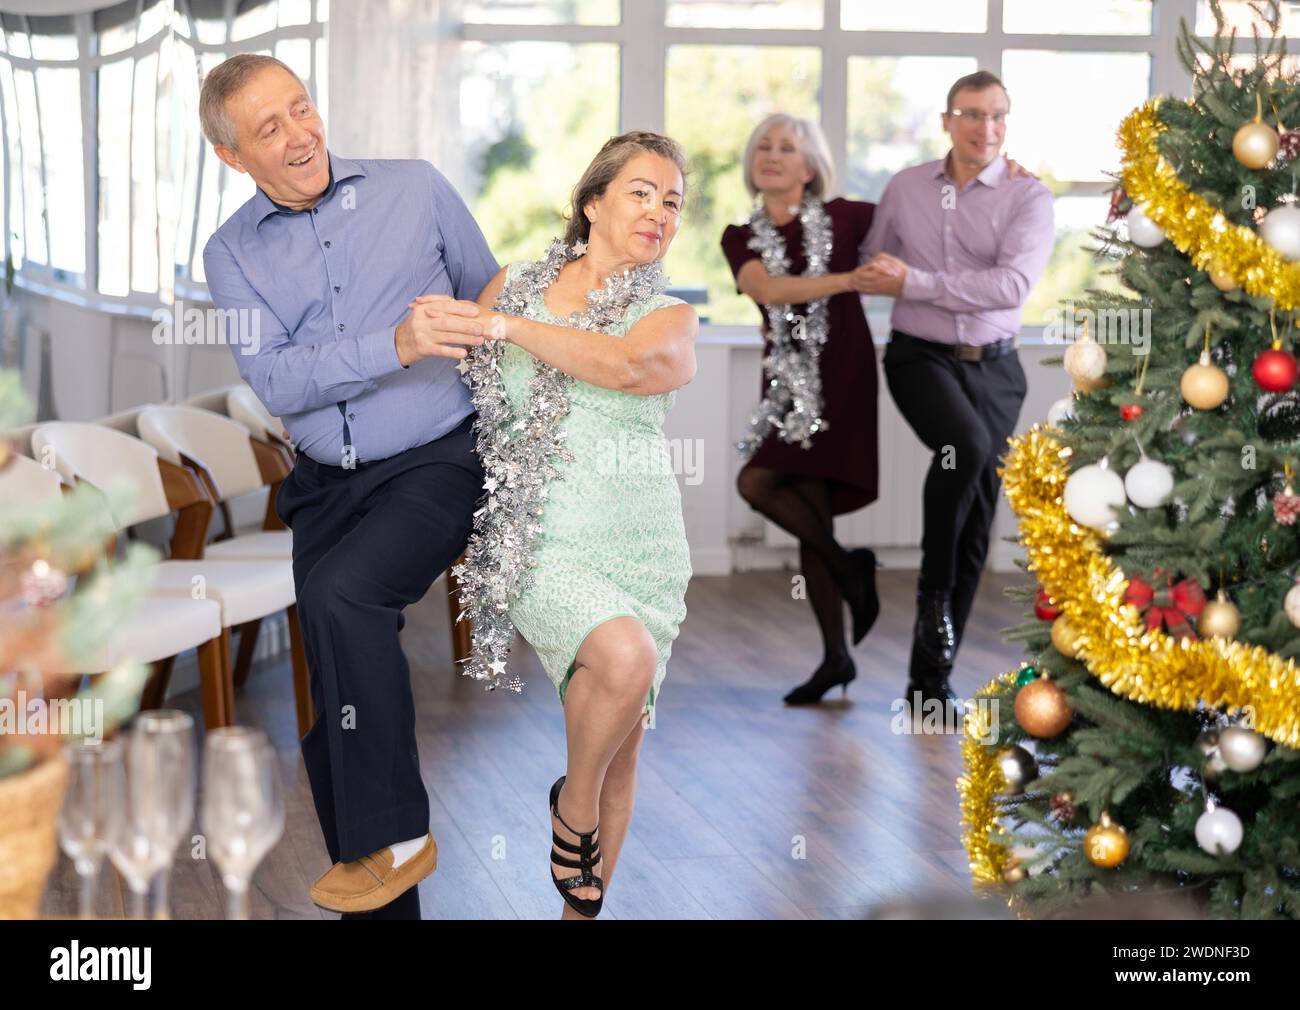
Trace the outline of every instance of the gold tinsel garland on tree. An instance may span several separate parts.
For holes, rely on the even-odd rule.
[[[1137,609],[1123,601],[1128,581],[1116,564],[1102,552],[1097,534],[1072,522],[1062,500],[1071,452],[1041,425],[1013,439],[1002,472],[1007,500],[1019,519],[1020,541],[1026,550],[1028,566],[1075,630],[1078,656],[1092,675],[1115,694],[1140,704],[1189,712],[1203,704],[1217,709],[1249,711],[1253,730],[1291,749],[1300,745],[1300,669],[1293,660],[1284,660],[1264,648],[1219,638],[1178,638],[1145,626]],[[1007,852],[992,841],[997,815],[993,797],[998,790],[989,770],[995,749],[979,743],[968,713],[963,748],[966,773],[958,782],[964,819],[970,827],[964,839],[976,881],[998,880]],[[1004,674],[980,693],[992,691],[1011,674]]]
[[[961,744],[964,773],[957,781],[963,824],[962,842],[967,851],[973,880],[980,884],[1001,883],[1010,856],[1008,847],[995,839],[999,815],[994,798],[1006,789],[1006,783],[997,761],[998,748],[981,742],[988,738],[991,729],[987,711],[977,706],[969,706],[965,714],[963,739]],[[1015,682],[1016,672],[1012,671],[996,678],[975,694],[977,698],[987,698],[1001,693]]]
[[[1271,297],[1279,310],[1290,310],[1300,306],[1300,264],[1289,262],[1251,228],[1230,223],[1219,208],[1191,191],[1159,152],[1156,141],[1165,128],[1158,118],[1157,108],[1162,99],[1157,97],[1133,111],[1118,128],[1118,139],[1123,158],[1122,180],[1126,193],[1163,232],[1179,251],[1190,257],[1197,269],[1224,272],[1250,294]]]

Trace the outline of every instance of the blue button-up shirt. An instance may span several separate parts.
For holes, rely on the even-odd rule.
[[[312,209],[292,212],[275,203],[260,189],[215,232],[203,250],[206,279],[212,300],[228,319],[237,318],[254,332],[231,342],[239,372],[272,414],[281,419],[297,448],[319,462],[337,466],[386,458],[441,437],[474,411],[455,359],[435,355],[402,367],[395,348],[395,327],[408,314],[408,303],[421,294],[447,294],[473,301],[499,268],[467,207],[445,177],[428,162],[417,160],[346,160],[329,154],[330,186]],[[349,456],[345,431],[352,437]]]

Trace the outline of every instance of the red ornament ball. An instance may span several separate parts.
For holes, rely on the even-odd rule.
[[[1293,387],[1300,372],[1300,366],[1293,355],[1286,351],[1274,348],[1263,351],[1255,360],[1252,369],[1254,379],[1261,389],[1270,392],[1285,392]]]
[[[1060,615],[1060,609],[1056,606],[1043,588],[1039,586],[1035,602],[1034,611],[1037,618],[1044,621],[1053,621]]]
[[[1139,417],[1143,414],[1143,410],[1142,406],[1135,404],[1126,404],[1121,407],[1120,412],[1122,419],[1127,422],[1131,422]]]

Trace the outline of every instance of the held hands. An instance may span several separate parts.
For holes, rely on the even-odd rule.
[[[859,266],[849,274],[851,289],[861,294],[878,295],[890,297],[901,297],[908,266],[897,258],[885,253],[879,253],[867,263]]]
[[[458,300],[446,295],[422,295],[409,304],[411,313],[396,326],[395,341],[398,359],[404,366],[422,358],[440,356],[462,359],[469,353],[466,348],[481,345],[484,339],[485,326],[479,306],[472,302]]]

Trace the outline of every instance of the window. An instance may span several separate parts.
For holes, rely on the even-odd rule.
[[[83,286],[86,268],[80,79],[76,64],[78,45],[72,17],[28,17],[0,14],[0,32],[4,37],[0,86],[4,91],[7,170],[9,177],[7,250],[16,267],[71,286]]]
[[[499,24],[544,25],[568,24],[583,25],[614,25],[620,21],[619,0],[466,0],[462,17],[467,24]]]
[[[225,167],[201,133],[198,120],[199,81],[207,72],[234,53],[251,52],[273,55],[288,65],[305,83],[323,117],[327,116],[325,23],[329,14],[326,0],[175,0],[173,41],[177,52],[176,99],[180,159],[175,172],[178,209],[173,256],[178,295],[198,298],[203,292],[203,247],[214,230],[255,193],[255,185],[248,176]],[[182,73],[180,67],[193,69]]]
[[[201,242],[254,189],[247,178],[220,168],[197,128],[198,72],[236,51],[274,52],[316,89],[324,74],[323,29],[327,0],[125,0],[86,14],[49,17],[0,14],[0,114],[4,127],[2,192],[5,203],[5,249],[23,282],[38,283],[56,294],[62,291],[144,309],[171,299],[175,285],[201,284]]]
[[[605,43],[529,42],[487,43],[468,41],[461,46],[460,88],[461,133],[457,140],[465,158],[463,195],[474,207],[478,224],[490,238],[498,261],[538,258],[550,238],[557,236],[576,175],[609,136],[618,133],[619,55],[617,46]]]
[[[748,219],[754,204],[744,187],[741,155],[754,125],[771,112],[783,111],[816,121],[820,118],[821,51],[813,47],[676,45],[670,48],[667,55],[665,102],[665,132],[684,146],[692,166],[683,207],[683,224],[669,253],[670,275],[676,285],[707,287],[709,299],[706,313],[711,320],[752,321],[758,317],[752,302],[735,292],[734,279],[718,245],[725,226]]]
[[[1113,133],[1121,118],[1155,90],[1188,92],[1189,84],[1173,46],[1180,18],[1209,31],[1202,0],[1000,0],[912,0],[908,3],[855,0],[637,0],[620,4],[613,0],[465,0],[461,128],[472,153],[461,168],[450,155],[447,172],[462,190],[500,260],[540,257],[547,239],[560,232],[565,195],[607,134],[633,128],[660,129],[684,144],[692,169],[680,230],[666,262],[675,287],[691,289],[709,322],[753,325],[754,305],[738,294],[719,247],[722,229],[751,213],[739,161],[748,134],[765,113],[781,110],[821,121],[836,162],[839,194],[874,201],[891,175],[906,166],[943,156],[949,145],[940,120],[950,82],[981,67],[1004,78],[1013,102],[1004,151],[1041,177],[1056,196],[1057,239],[1051,262],[1025,308],[1025,325],[1041,324],[1054,306],[1113,282],[1088,250],[1091,232],[1105,222],[1111,173],[1119,162]],[[557,174],[533,170],[531,187],[523,183],[523,168],[547,151],[556,153]],[[544,128],[523,112],[540,88],[548,95]],[[1225,7],[1248,31],[1251,15],[1246,4],[1226,0]],[[604,81],[594,56],[581,60],[578,52],[599,49],[610,68]],[[1286,3],[1284,14],[1300,27],[1300,3]]]
[[[1026,324],[1042,321],[1048,310],[1110,280],[1085,250],[1091,231],[1104,222],[1119,119],[1154,91],[1188,93],[1190,84],[1173,48],[1180,18],[1206,34],[1214,28],[1205,0],[909,0],[497,0],[457,0],[463,23],[455,28],[453,88],[444,93],[454,140],[431,154],[465,196],[499,259],[536,258],[561,230],[570,189],[606,137],[629,128],[662,130],[682,142],[692,163],[681,228],[667,262],[676,289],[687,289],[710,322],[754,325],[754,306],[737,293],[719,247],[722,229],[751,212],[739,160],[750,130],[768,111],[787,111],[821,121],[837,165],[839,194],[877,200],[891,174],[908,165],[942,156],[949,144],[939,122],[949,84],[980,67],[1003,76],[1013,101],[1005,151],[1041,177],[1055,194],[1058,235],[1051,263],[1026,307]],[[234,52],[271,52],[294,68],[327,114],[327,0],[122,0],[86,14],[41,17],[0,14],[0,194],[4,201],[4,246],[22,281],[138,308],[203,294],[202,248],[209,234],[254,192],[251,179],[220,164],[198,129],[199,76]],[[1224,0],[1223,9],[1246,49],[1256,16],[1247,0]],[[1288,33],[1300,36],[1300,2],[1282,3]]]

